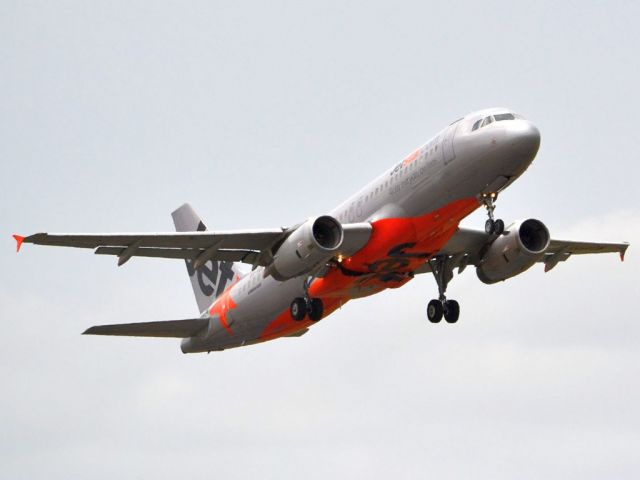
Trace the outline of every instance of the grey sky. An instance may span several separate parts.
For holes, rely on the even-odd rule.
[[[382,478],[636,478],[640,463],[640,368],[636,247],[640,244],[640,206],[637,199],[638,165],[639,6],[637,2],[440,2],[349,2],[17,2],[4,0],[0,20],[0,178],[2,230],[0,312],[4,342],[0,354],[0,478],[212,478],[326,478],[332,476]],[[634,242],[623,265],[615,255],[573,259],[545,275],[540,266],[502,285],[483,286],[470,268],[452,283],[448,293],[461,302],[461,321],[454,326],[428,324],[424,308],[437,289],[427,275],[400,289],[347,305],[305,336],[209,355],[181,355],[177,341],[81,337],[79,333],[93,324],[193,317],[197,310],[182,262],[135,259],[119,270],[111,258],[96,258],[90,252],[27,246],[16,256],[10,234],[43,231],[164,231],[172,228],[169,212],[185,201],[191,202],[210,226],[218,229],[286,226],[330,209],[450,122],[468,112],[490,106],[510,106],[536,123],[542,132],[542,148],[528,172],[499,198],[498,213],[506,220],[532,216],[544,220],[555,237]],[[481,212],[466,219],[465,225],[482,227]]]

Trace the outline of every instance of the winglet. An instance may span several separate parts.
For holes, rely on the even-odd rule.
[[[620,252],[620,258],[623,263],[624,261],[624,260],[627,248],[629,247],[629,246],[628,242],[622,249]]]
[[[19,236],[21,235],[14,234],[13,237],[16,240],[17,244],[16,248],[16,252],[19,252],[23,242],[25,238],[24,236]]]

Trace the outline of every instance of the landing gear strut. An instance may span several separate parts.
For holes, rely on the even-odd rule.
[[[494,219],[495,202],[497,201],[497,193],[493,192],[491,193],[482,195],[482,201],[487,211],[489,219],[485,223],[485,232],[490,235],[500,236],[504,231],[505,226],[503,220],[499,219]]]
[[[304,286],[305,293],[303,297],[298,297],[293,300],[290,307],[290,313],[293,319],[297,321],[301,321],[308,315],[309,320],[316,322],[321,319],[323,315],[323,303],[321,299],[317,298],[310,298],[308,294],[308,289],[312,280],[312,276],[309,280],[305,281]]]
[[[452,258],[448,256],[437,256],[429,261],[434,277],[438,286],[439,298],[430,301],[427,308],[427,315],[430,322],[435,323],[439,323],[444,316],[446,322],[451,323],[457,322],[460,310],[458,302],[454,300],[447,300],[445,295],[447,286],[453,275]]]

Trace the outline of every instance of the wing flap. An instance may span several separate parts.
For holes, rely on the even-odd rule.
[[[162,258],[177,259],[194,260],[205,250],[201,249],[184,249],[170,248],[140,247],[130,256],[135,257]],[[213,255],[208,258],[217,261],[243,262],[250,264],[254,264],[259,255],[260,251],[250,250],[222,249],[217,249]],[[119,256],[123,254],[126,248],[121,247],[98,247],[94,253],[100,255],[112,255]]]
[[[93,326],[86,330],[82,335],[99,335],[122,336],[153,337],[180,338],[185,338],[195,336],[209,326],[209,318],[196,318],[198,319],[174,320],[150,322],[106,325]]]

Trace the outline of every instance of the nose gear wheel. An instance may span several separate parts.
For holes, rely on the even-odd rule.
[[[495,203],[497,200],[497,192],[490,192],[492,193],[482,195],[482,202],[486,209],[487,209],[488,219],[485,223],[485,232],[489,235],[493,235],[500,236],[504,231],[505,224],[503,220],[494,218]]]

